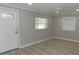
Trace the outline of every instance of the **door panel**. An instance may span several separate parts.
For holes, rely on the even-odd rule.
[[[15,33],[16,31],[15,30],[17,29],[16,22],[17,18],[16,20],[16,12],[14,11],[2,9],[0,9],[0,53],[13,49],[17,48],[17,42],[18,44],[17,39],[17,34]]]

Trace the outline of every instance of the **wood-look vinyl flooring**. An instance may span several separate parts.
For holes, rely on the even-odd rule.
[[[77,42],[73,42],[64,40],[56,39],[51,39],[46,41],[45,41],[34,45],[23,48],[17,49],[0,54],[2,55],[79,55],[79,43]]]

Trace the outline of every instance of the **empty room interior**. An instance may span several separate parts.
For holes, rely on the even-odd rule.
[[[0,55],[79,55],[79,3],[0,3]]]

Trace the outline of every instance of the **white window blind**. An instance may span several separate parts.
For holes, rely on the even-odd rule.
[[[48,24],[48,20],[46,18],[42,18],[36,17],[35,20],[35,29],[46,29]]]
[[[75,31],[76,27],[76,17],[62,17],[62,31]]]

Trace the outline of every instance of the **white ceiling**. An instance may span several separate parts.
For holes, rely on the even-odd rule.
[[[13,4],[10,3],[8,4],[3,4],[6,5],[18,8],[20,8],[28,10],[35,12],[44,13],[44,14],[53,15],[54,16],[59,14],[56,13],[56,9],[59,8],[60,8],[60,15],[72,15],[77,14],[78,16],[79,12],[74,10],[79,8],[79,3],[34,3],[31,5],[26,4],[28,3],[11,3]]]

